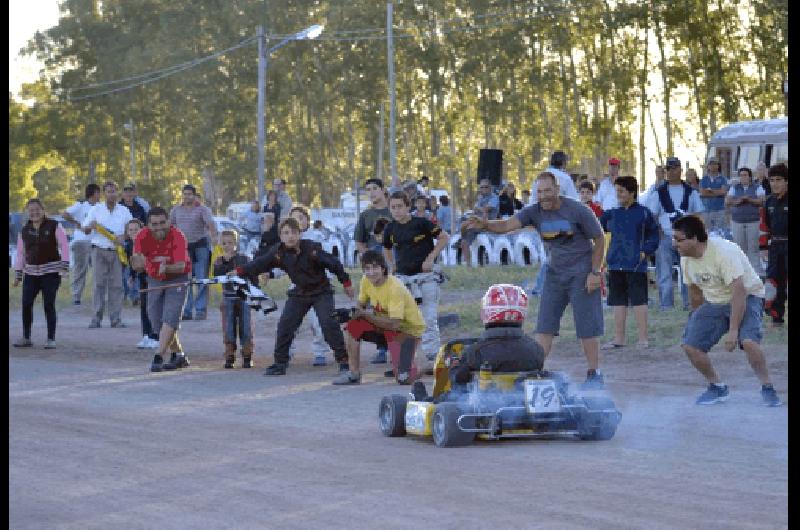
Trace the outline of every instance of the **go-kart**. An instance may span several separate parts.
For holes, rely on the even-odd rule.
[[[452,385],[450,378],[450,368],[455,366],[464,347],[478,341],[472,338],[452,340],[443,345],[436,357],[434,387],[429,397],[422,381],[416,382],[412,393],[405,395],[388,395],[382,399],[379,409],[379,428],[385,436],[393,437],[409,435],[432,436],[435,446],[446,447],[467,445],[477,439],[497,440],[502,438],[576,436],[583,440],[608,440],[614,437],[621,415],[611,398],[593,391],[578,394],[573,392],[567,377],[561,372],[543,371],[503,373],[491,372],[487,366],[475,372],[470,382],[465,385]]]

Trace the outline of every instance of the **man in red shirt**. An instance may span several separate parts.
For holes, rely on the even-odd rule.
[[[154,357],[150,371],[172,370],[190,366],[180,344],[177,332],[179,328],[181,313],[185,304],[191,264],[188,253],[186,238],[180,230],[170,225],[167,212],[163,208],[155,207],[148,212],[148,226],[140,231],[134,241],[134,247],[131,259],[131,267],[140,272],[146,270],[150,292],[147,298],[147,313],[154,330],[159,330],[159,351]],[[166,364],[163,360],[169,348],[171,352],[170,360]],[[182,283],[185,285],[169,286]]]

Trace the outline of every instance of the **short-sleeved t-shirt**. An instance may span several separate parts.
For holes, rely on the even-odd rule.
[[[203,206],[185,206],[181,204],[172,208],[169,216],[171,224],[181,230],[189,243],[195,243],[207,235],[207,225],[213,225],[215,222],[212,215],[211,210]]]
[[[427,218],[413,217],[405,223],[393,221],[386,225],[383,236],[383,246],[387,249],[395,249],[396,265],[396,272],[405,275],[417,274],[422,272],[421,265],[434,248],[434,239],[440,235],[442,230]]]
[[[499,197],[493,193],[490,194],[485,196],[483,195],[479,195],[476,201],[475,205],[475,209],[480,208],[489,207],[488,211],[487,220],[493,220],[498,218],[499,208]]]
[[[88,200],[84,201],[79,201],[74,204],[65,210],[68,213],[75,219],[80,226],[83,226],[84,221],[88,215],[89,212],[93,206]],[[76,242],[79,241],[91,241],[91,235],[87,235],[81,229],[76,229],[73,233],[72,240]]]
[[[163,280],[183,275],[191,272],[191,259],[189,258],[186,238],[180,230],[171,226],[164,240],[159,241],[153,236],[151,231],[146,227],[139,232],[134,240],[134,253],[141,254],[145,256],[145,268],[147,275],[154,279]],[[183,273],[168,275],[159,275],[158,270],[161,263],[154,261],[154,257],[167,256],[167,265],[181,262],[185,263]]]
[[[533,226],[539,231],[548,255],[548,267],[570,275],[591,271],[592,239],[603,236],[603,230],[597,218],[590,208],[578,201],[562,196],[560,200],[560,207],[556,210],[544,210],[538,203],[524,208],[514,215],[523,226]]]
[[[699,258],[681,257],[681,264],[684,282],[688,284],[695,284],[702,290],[704,297],[709,303],[722,304],[730,303],[732,299],[732,292],[731,283],[737,278],[742,277],[746,294],[764,298],[765,294],[764,285],[753,268],[747,256],[736,243],[717,237],[709,237],[704,255]]]
[[[425,324],[421,312],[409,290],[396,277],[389,275],[381,286],[375,286],[365,275],[361,280],[358,299],[360,303],[370,303],[378,315],[401,320],[400,331],[415,337],[421,337],[425,329]]]
[[[382,208],[377,208],[371,207],[360,213],[355,229],[354,234],[354,241],[366,244],[368,248],[375,247],[378,243],[373,234],[375,223],[381,216],[391,221],[392,217],[388,207]]]
[[[722,175],[718,175],[714,177],[707,175],[700,180],[700,189],[709,189],[716,190],[728,186],[728,179]],[[719,211],[724,209],[724,197],[701,197],[704,207],[707,212],[714,211]]]

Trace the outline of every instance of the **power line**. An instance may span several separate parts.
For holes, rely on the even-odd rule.
[[[209,61],[254,42],[257,37],[250,37],[237,44],[228,48],[207,56],[127,78],[68,89],[68,100],[74,102],[98,97],[128,90],[154,82],[189,69]],[[393,35],[396,39],[416,38],[425,38],[459,32],[468,32],[512,25],[531,20],[534,16],[528,16],[487,24],[454,26],[450,28],[438,28],[439,24],[445,24],[454,21],[465,21],[468,17],[458,17],[435,22],[438,29],[426,30],[406,26],[406,31]],[[386,40],[386,36],[381,34],[351,37],[340,37],[336,35],[364,33],[385,32],[385,28],[363,28],[365,29],[343,30],[332,32],[325,36],[319,36],[314,40],[335,41],[355,41]],[[523,12],[536,6],[531,4],[509,11],[474,15],[470,19],[485,19]],[[83,96],[73,97],[72,93],[100,87],[117,85],[128,81],[138,81],[122,87]],[[275,34],[267,36],[267,40],[285,40],[297,33],[285,35]],[[566,10],[549,10],[547,14],[567,11]],[[270,49],[267,53],[273,52],[276,47]],[[408,31],[412,29],[416,32]]]

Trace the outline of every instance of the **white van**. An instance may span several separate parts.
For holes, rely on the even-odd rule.
[[[788,118],[747,121],[734,123],[726,126],[717,131],[709,141],[706,162],[712,157],[718,158],[720,162],[722,175],[735,177],[740,167],[747,167],[754,171],[758,162],[764,162],[768,167],[779,162],[788,162]]]

